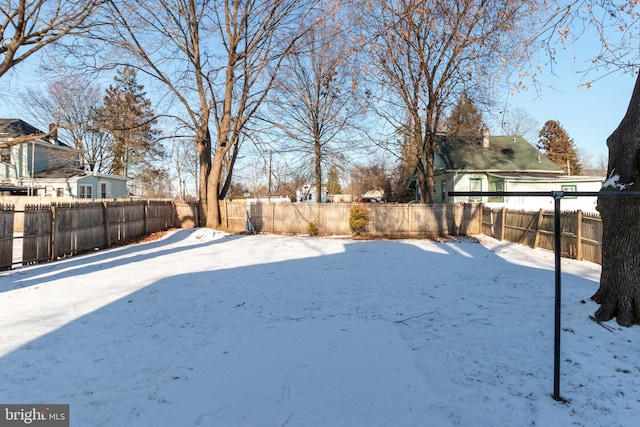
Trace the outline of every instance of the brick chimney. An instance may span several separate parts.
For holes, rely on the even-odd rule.
[[[489,148],[489,137],[490,135],[488,127],[484,123],[481,129],[482,139],[482,147],[485,148]]]
[[[49,126],[49,132],[52,132],[50,136],[49,137],[49,142],[53,144],[54,145],[56,145],[58,140],[58,134],[56,126],[56,124],[52,123]]]

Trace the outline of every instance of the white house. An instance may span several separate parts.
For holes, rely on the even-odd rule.
[[[48,135],[31,125],[19,119],[0,119],[0,194],[9,195],[40,195],[50,197],[105,198],[123,197],[127,195],[126,186],[127,178],[95,173],[84,170],[81,166],[79,151],[59,141],[56,132],[52,132]]]
[[[296,189],[296,201],[301,202],[311,203],[315,203],[317,199],[316,198],[317,191],[316,190],[316,186],[312,184],[306,184]],[[327,201],[328,191],[326,186],[321,186],[321,202],[326,203]]]

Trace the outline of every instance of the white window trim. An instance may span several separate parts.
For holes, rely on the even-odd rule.
[[[78,198],[85,199],[92,199],[93,197],[93,186],[89,184],[80,184],[79,187],[79,191]],[[89,191],[86,190],[88,189]],[[88,195],[89,197],[86,196]]]

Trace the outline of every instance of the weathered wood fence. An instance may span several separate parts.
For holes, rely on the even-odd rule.
[[[22,265],[28,265],[57,259],[99,248],[104,248],[148,234],[184,224],[180,215],[184,215],[187,223],[193,218],[197,218],[197,205],[180,204],[179,215],[177,205],[171,201],[155,200],[146,201],[120,201],[84,202],[25,205],[23,210],[22,237]],[[12,267],[14,231],[14,206],[0,205],[0,269],[7,269]]]
[[[481,234],[538,248],[554,251],[554,211],[529,212],[491,208],[479,204],[437,205],[397,205],[385,204],[381,205],[367,205],[370,219],[368,235],[380,237],[429,237],[447,235],[466,235]],[[232,231],[244,231],[250,228],[255,232],[307,234],[309,223],[316,222],[320,235],[350,235],[351,231],[348,224],[348,217],[351,204],[314,204],[260,203],[248,204],[244,201],[226,201],[221,204],[223,226]],[[601,264],[602,223],[598,214],[579,211],[562,212],[561,223],[562,256]]]
[[[24,206],[24,229],[22,251],[22,264],[27,265],[73,255],[89,250],[108,247],[149,233],[174,227],[192,227],[198,224],[198,204],[177,204],[170,201],[153,201],[123,201],[29,205]],[[495,238],[527,245],[533,248],[554,249],[554,212],[548,211],[528,212],[491,208],[478,204],[394,205],[367,205],[369,213],[368,235],[374,237],[425,237],[484,234]],[[231,232],[251,231],[278,234],[308,234],[310,222],[317,224],[319,235],[351,235],[348,219],[352,204],[247,203],[243,200],[221,202],[222,227]],[[562,256],[601,264],[602,223],[598,215],[578,212],[562,212],[561,223]],[[11,268],[15,218],[16,211],[13,206],[0,204],[0,270]]]
[[[503,208],[499,209],[484,207],[482,211],[482,234],[499,239],[527,245],[533,248],[541,248],[554,251],[554,212],[541,210],[537,212],[514,211]],[[567,211],[561,213],[561,247],[562,256],[602,264],[601,248],[602,234],[602,223],[598,213],[584,213],[580,211]]]
[[[14,209],[13,205],[0,204],[0,270],[10,268],[12,264],[12,259],[13,253],[12,249],[13,245],[13,235],[14,213]]]
[[[299,203],[248,203],[242,200],[221,202],[222,227],[234,232],[247,231],[264,232],[276,234],[305,234],[309,232],[309,223],[316,223],[319,235],[351,235],[352,231],[349,226],[349,212],[353,204],[330,203],[321,204]],[[375,237],[430,237],[447,235],[474,234],[480,233],[480,204],[460,204],[454,205],[444,204],[428,205],[410,204],[394,205],[390,204],[376,205],[366,205],[369,212],[369,223],[367,235]]]

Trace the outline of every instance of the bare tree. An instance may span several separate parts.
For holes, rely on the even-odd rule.
[[[224,197],[229,188],[243,133],[267,96],[283,59],[292,49],[299,36],[299,23],[308,6],[304,0],[214,0],[207,2],[192,0],[126,0],[122,2],[111,2],[107,18],[111,19],[111,33],[94,34],[103,41],[109,41],[130,54],[129,62],[161,83],[181,107],[174,110],[182,125],[192,129],[199,156],[199,194],[203,219],[206,226],[216,228],[220,226],[219,199]],[[211,137],[210,124],[215,128],[215,140]]]
[[[519,58],[528,44],[527,20],[536,9],[536,2],[504,0],[464,0],[460,1],[434,0],[429,1],[413,0],[380,0],[368,3],[362,9],[363,21],[367,29],[365,39],[370,40],[371,54],[369,62],[375,70],[371,75],[377,85],[371,95],[385,106],[379,110],[416,148],[419,184],[422,202],[432,202],[434,193],[433,164],[436,131],[441,127],[444,111],[465,90],[471,93],[479,90],[492,79],[487,78]]]
[[[9,70],[46,46],[59,41],[65,36],[81,34],[91,27],[92,23],[90,18],[105,0],[36,0],[32,1],[20,0],[9,0],[0,7],[0,78]]]
[[[374,160],[367,165],[356,165],[351,168],[350,175],[349,191],[358,198],[369,191],[376,190],[381,190],[388,200],[392,192],[392,187],[390,174],[388,173],[386,165],[382,162]]]
[[[82,166],[91,171],[106,173],[110,166],[109,147],[112,139],[106,134],[98,130],[92,120],[92,111],[102,103],[103,90],[88,78],[81,76],[59,78],[46,83],[46,89],[28,89],[20,102],[25,110],[33,117],[40,119],[42,125],[54,124],[58,126],[58,137],[64,142],[70,143],[81,152]]]
[[[316,188],[316,202],[321,202],[323,177],[323,170],[330,165],[343,164],[344,152],[354,146],[353,132],[356,126],[355,119],[361,114],[361,110],[354,100],[355,87],[354,74],[349,59],[351,55],[345,26],[334,19],[339,13],[339,9],[332,9],[332,2],[321,2],[321,11],[309,17],[313,27],[301,40],[300,47],[284,61],[274,89],[274,96],[271,104],[271,121],[286,137],[281,139],[287,143],[286,151],[301,154],[303,161],[311,159],[313,181]]]
[[[195,143],[192,139],[179,138],[175,138],[170,148],[169,156],[177,182],[177,186],[174,185],[174,192],[179,195],[180,200],[185,200],[189,194],[193,194],[197,193],[197,186],[194,193],[189,193],[188,186],[189,181],[197,184],[197,178],[198,174],[197,167],[197,153]]]
[[[517,108],[507,112],[503,117],[502,122],[502,130],[507,135],[521,135],[531,143],[535,143],[541,126],[537,119],[533,117],[523,109]]]

